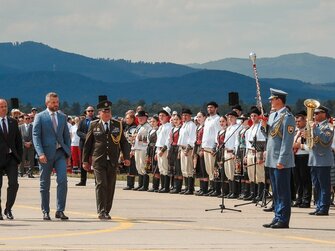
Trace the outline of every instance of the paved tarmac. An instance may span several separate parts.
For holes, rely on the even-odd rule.
[[[113,209],[111,213],[112,221],[101,221],[97,219],[95,202],[94,181],[89,179],[87,187],[76,187],[79,178],[69,178],[69,187],[66,214],[70,217],[70,221],[61,221],[54,218],[54,211],[51,212],[52,222],[42,221],[42,215],[40,209],[39,178],[31,179],[24,177],[19,180],[20,186],[16,203],[13,209],[15,219],[0,221],[0,250],[169,250],[299,250],[335,250],[335,208],[331,209],[330,216],[311,216],[307,214],[314,209],[305,209],[293,208],[290,229],[264,229],[261,224],[271,222],[273,214],[264,212],[253,204],[239,207],[243,212],[237,212],[226,210],[205,211],[205,209],[217,208],[221,203],[221,199],[186,195],[161,194],[135,191],[123,191],[124,181],[118,182]],[[55,209],[55,177],[52,179],[51,208]],[[233,208],[242,201],[225,199],[226,208]],[[6,177],[2,190],[2,206],[4,206],[6,189]]]

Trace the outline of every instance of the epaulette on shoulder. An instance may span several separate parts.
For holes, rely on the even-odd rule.
[[[96,119],[91,122],[92,123],[98,123],[100,119]]]
[[[291,112],[288,110],[286,110],[286,115],[289,116],[293,116],[292,112]]]

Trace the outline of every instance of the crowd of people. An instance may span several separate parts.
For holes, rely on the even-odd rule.
[[[335,149],[334,128],[329,109],[321,105],[314,110],[313,121],[308,120],[306,110],[293,114],[285,104],[287,92],[271,89],[271,110],[267,116],[258,106],[253,106],[247,111],[243,112],[241,106],[237,104],[223,116],[218,114],[218,104],[213,101],[207,103],[207,111],[198,111],[195,115],[189,108],[184,108],[180,111],[172,111],[167,105],[151,117],[143,107],[127,111],[123,118],[112,118],[112,103],[107,100],[101,100],[97,106],[97,117],[93,106],[87,107],[83,115],[62,121],[66,116],[59,111],[57,103],[58,97],[54,92],[46,96],[46,110],[38,114],[35,108],[28,114],[23,114],[17,109],[13,109],[6,124],[3,119],[7,117],[7,111],[1,106],[7,106],[6,101],[1,98],[0,105],[1,132],[5,135],[7,125],[13,120],[18,126],[20,143],[1,148],[5,160],[11,155],[15,161],[2,161],[0,165],[12,182],[12,193],[16,195],[18,187],[17,177],[26,174],[30,178],[34,178],[33,170],[36,157],[40,167],[41,192],[43,219],[50,220],[49,198],[50,176],[52,170],[56,168],[59,191],[56,217],[65,220],[69,218],[64,214],[67,190],[66,179],[66,171],[80,173],[81,179],[77,186],[86,186],[87,172],[94,171],[96,183],[98,217],[102,220],[109,220],[113,199],[117,172],[125,173],[127,178],[125,190],[228,198],[266,205],[271,190],[273,201],[264,211],[276,212],[272,223],[262,225],[267,228],[288,228],[291,214],[291,207],[310,208],[313,201],[317,209],[309,214],[319,216],[328,215],[332,203],[331,196],[334,192],[335,180],[334,153]],[[13,217],[11,210],[15,200],[14,196],[6,207],[4,213],[9,219]],[[8,170],[9,162],[11,167],[19,165],[18,171],[13,174]],[[55,147],[51,150],[46,146],[50,136]],[[195,184],[199,184],[199,190],[195,191]],[[308,142],[312,137],[313,143],[312,147]]]

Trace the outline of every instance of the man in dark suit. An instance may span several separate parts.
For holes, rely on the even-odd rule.
[[[27,174],[29,178],[34,178],[33,174],[34,162],[34,149],[32,141],[32,129],[33,125],[32,125],[30,116],[26,113],[24,116],[24,123],[19,126],[20,131],[22,139],[23,146],[23,150],[22,161],[20,165],[20,168],[19,173],[21,177],[24,175],[24,169],[25,161],[28,160],[29,162],[29,168]]]
[[[7,218],[11,220],[14,219],[11,210],[14,204],[19,186],[18,181],[18,165],[21,161],[22,151],[22,141],[20,133],[18,128],[18,124],[16,120],[11,118],[7,116],[8,108],[6,100],[0,98],[0,165],[0,220],[3,220],[1,205],[1,192],[3,177],[3,171],[7,174],[8,181],[7,198],[6,206],[4,212]]]
[[[90,168],[92,160],[96,183],[96,197],[98,218],[102,220],[107,220],[111,219],[109,214],[112,207],[116,181],[116,171],[118,164],[119,155],[121,150],[123,154],[124,162],[125,167],[130,165],[130,147],[123,132],[122,123],[116,120],[112,119],[111,108],[112,103],[109,101],[103,101],[98,104],[97,108],[99,111],[99,115],[100,119],[91,122],[84,146],[83,151],[83,167],[87,172]]]
[[[34,121],[33,130],[33,142],[38,156],[40,169],[40,183],[41,203],[41,207],[43,214],[43,220],[51,220],[49,213],[50,209],[49,203],[50,199],[50,178],[53,167],[56,169],[57,177],[57,209],[55,217],[65,221],[69,218],[64,213],[66,203],[67,189],[67,180],[66,159],[71,156],[70,145],[71,145],[69,132],[66,115],[58,111],[59,105],[59,99],[57,94],[51,92],[46,95],[46,103],[47,109],[37,114]]]
[[[94,115],[94,109],[92,106],[88,106],[85,111],[86,115],[85,119],[84,119],[81,121],[80,122],[77,130],[77,134],[80,138],[79,147],[81,151],[81,153],[83,152],[83,148],[85,141],[87,132],[91,122],[97,118]],[[81,177],[80,182],[75,185],[77,186],[86,186],[87,176],[87,171],[81,166],[80,170],[81,172]]]

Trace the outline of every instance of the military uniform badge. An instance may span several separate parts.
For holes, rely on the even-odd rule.
[[[290,124],[287,128],[287,130],[289,134],[293,134],[295,130],[295,127],[294,126],[290,126]]]

